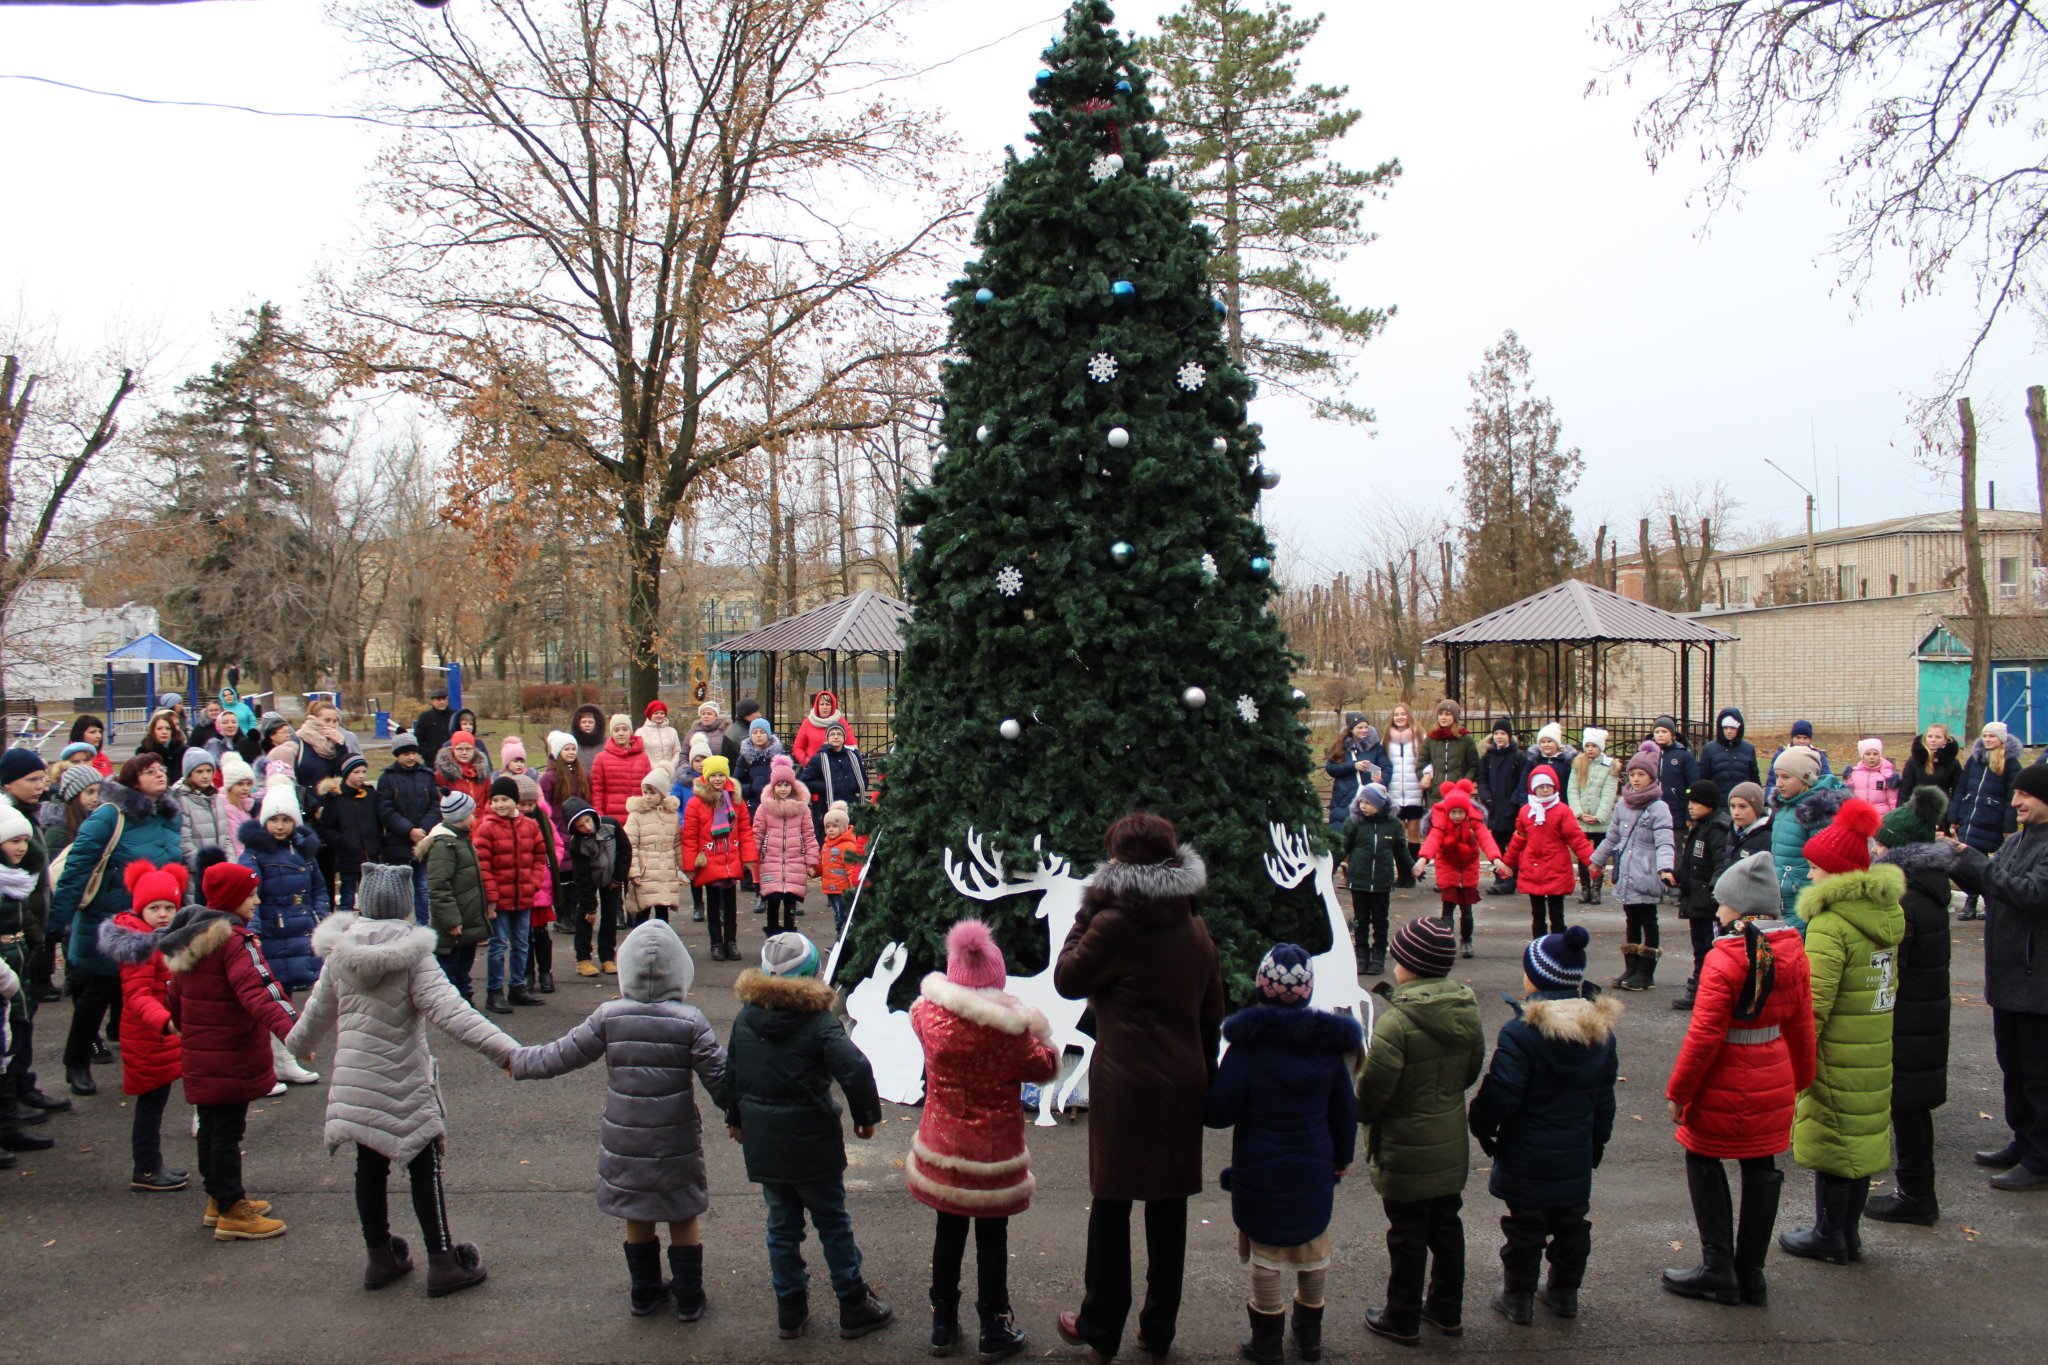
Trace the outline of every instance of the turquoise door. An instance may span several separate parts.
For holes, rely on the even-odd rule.
[[[1952,734],[1964,737],[1974,730],[1967,715],[1969,664],[1961,662],[1922,660],[1919,666],[1919,727],[1923,732],[1929,725],[1938,723],[1947,726]]]

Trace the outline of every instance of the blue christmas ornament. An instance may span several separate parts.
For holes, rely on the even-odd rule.
[[[1112,544],[1109,552],[1112,559],[1118,565],[1127,565],[1135,554],[1134,547],[1126,541],[1119,541]]]
[[[1264,577],[1269,574],[1272,568],[1271,560],[1260,555],[1251,559],[1249,567],[1255,576]]]
[[[1036,80],[1037,84],[1042,85],[1048,84],[1052,79],[1054,73],[1048,68],[1040,68],[1036,74]]]
[[[1212,301],[1215,311],[1219,317],[1227,316],[1228,312],[1227,307],[1221,299],[1212,299]]]
[[[986,287],[982,287],[975,290],[974,299],[978,305],[986,306],[994,301],[995,295],[992,290]]]
[[[1135,286],[1127,280],[1116,280],[1112,286],[1112,295],[1119,301],[1128,302],[1135,298]]]
[[[1127,94],[1131,92],[1133,87],[1128,80],[1120,80],[1116,83],[1115,88],[1118,93]]]

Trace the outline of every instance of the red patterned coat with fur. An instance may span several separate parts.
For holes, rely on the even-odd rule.
[[[906,1163],[910,1193],[939,1212],[972,1217],[1008,1217],[1028,1209],[1035,1190],[1019,1093],[1020,1082],[1048,1083],[1058,1074],[1059,1057],[1049,1042],[1050,1028],[1042,1013],[997,990],[964,987],[935,972],[925,978],[910,1018],[926,1054],[926,1093],[923,1114]]]

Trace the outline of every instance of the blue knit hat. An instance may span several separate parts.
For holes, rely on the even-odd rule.
[[[772,733],[772,727],[766,719],[757,716],[751,722],[749,729],[750,733],[757,731]]]
[[[1550,991],[1577,990],[1582,986],[1586,969],[1586,946],[1590,937],[1584,926],[1572,925],[1562,934],[1549,934],[1530,942],[1524,951],[1523,962],[1525,974],[1538,989]]]
[[[1813,738],[1814,728],[1810,721],[1803,719],[1798,719],[1791,725],[1790,734],[1797,737]]]
[[[1354,807],[1369,804],[1383,812],[1391,805],[1390,791],[1382,784],[1377,782],[1370,782],[1361,785],[1354,801]]]
[[[1255,984],[1260,1002],[1267,1005],[1293,1007],[1307,1004],[1314,990],[1314,969],[1310,955],[1298,945],[1283,942],[1277,944],[1264,955],[1256,971]]]

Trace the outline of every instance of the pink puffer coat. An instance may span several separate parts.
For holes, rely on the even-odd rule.
[[[787,799],[775,796],[772,789],[764,795],[754,815],[754,832],[759,861],[757,875],[763,894],[806,895],[809,879],[819,865],[820,851],[811,817],[809,793],[802,783],[794,783],[795,795]]]

